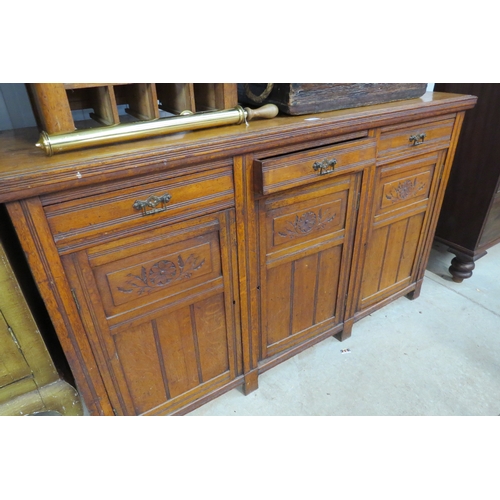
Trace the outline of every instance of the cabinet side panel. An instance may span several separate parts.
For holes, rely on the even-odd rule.
[[[8,204],[7,208],[27,257],[31,269],[41,295],[44,301],[70,366],[79,390],[90,413],[97,415],[112,415],[113,411],[90,346],[82,326],[79,314],[66,278],[65,272],[51,236],[42,206],[38,198],[32,198],[23,201]]]

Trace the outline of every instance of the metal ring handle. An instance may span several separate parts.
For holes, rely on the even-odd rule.
[[[264,102],[264,100],[268,97],[272,90],[274,85],[273,83],[267,83],[266,87],[263,92],[259,95],[258,96],[253,93],[250,88],[250,84],[245,82],[244,87],[246,95],[246,96],[254,102],[259,104]]]

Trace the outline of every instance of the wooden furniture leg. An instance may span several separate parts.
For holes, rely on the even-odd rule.
[[[457,283],[461,283],[464,279],[468,279],[472,276],[475,265],[475,261],[484,256],[487,252],[483,252],[479,254],[475,255],[469,255],[465,253],[460,252],[454,249],[449,249],[455,256],[451,262],[451,266],[449,267],[449,271],[452,276],[453,281]]]
[[[347,339],[351,336],[353,327],[354,321],[353,319],[350,319],[344,323],[344,327],[342,331],[335,335],[334,336],[335,338],[341,342]]]
[[[258,370],[255,369],[245,375],[244,380],[243,390],[245,395],[247,395],[254,391],[258,389]]]

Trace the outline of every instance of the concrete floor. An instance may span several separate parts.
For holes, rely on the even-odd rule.
[[[469,416],[496,416],[500,414],[500,245],[496,245],[477,263],[472,277],[459,284],[453,282],[447,270],[453,256],[443,247],[433,247],[420,297],[413,301],[401,298],[354,325],[352,337],[341,343],[331,337],[259,376],[259,389],[245,397],[239,389],[235,389],[191,412],[189,416],[321,416],[398,416],[402,415]],[[350,349],[350,353],[342,354],[341,349]]]

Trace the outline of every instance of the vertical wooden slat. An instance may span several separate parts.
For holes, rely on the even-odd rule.
[[[407,219],[404,219],[390,226],[385,257],[381,264],[382,268],[382,272],[380,281],[379,290],[382,290],[396,283],[399,265],[404,249],[404,240],[406,233],[407,223]]]
[[[230,363],[231,371],[239,375],[242,371],[241,346],[241,336],[238,293],[237,274],[235,271],[237,266],[235,222],[235,211],[232,209],[226,211],[220,218],[220,244],[222,272],[224,283],[224,302],[229,336],[228,337],[228,345],[230,356]]]
[[[203,383],[229,370],[229,365],[227,339],[224,300],[223,294],[219,294],[194,304],[193,312],[200,359],[200,364],[203,381]]]
[[[163,353],[158,330],[158,324],[155,318],[151,323],[153,331],[154,338],[161,371],[163,380],[164,387],[167,399],[171,399],[166,371]]]
[[[197,366],[193,333],[191,325],[189,307],[185,307],[172,312],[157,319],[158,333],[162,350],[170,397],[175,397],[195,387],[200,383]]]
[[[375,229],[372,233],[371,239],[368,245],[366,260],[364,266],[364,272],[362,284],[361,298],[366,299],[378,291],[379,283],[382,269],[380,253],[376,250],[386,247],[388,232],[388,226]]]
[[[313,325],[314,311],[314,302],[316,286],[318,259],[316,254],[299,259],[294,264],[295,268],[294,279],[294,294],[292,300],[293,306],[293,314],[292,333],[294,334],[305,330]]]
[[[236,106],[238,102],[237,91],[237,84],[217,83],[195,83],[194,88],[196,107],[197,111],[214,110],[228,109]]]
[[[318,274],[317,280],[318,280],[316,307],[314,323],[319,323],[335,316],[336,314],[337,291],[340,272],[340,266],[342,254],[342,245],[338,245],[320,253],[319,259]]]
[[[176,114],[186,110],[196,111],[193,84],[191,83],[157,83],[156,86],[157,98],[161,101],[160,109]]]
[[[91,89],[92,93],[92,106],[95,112],[90,114],[91,118],[92,118],[101,124],[106,126],[120,123],[119,122],[119,118],[116,100],[113,85],[101,86]]]
[[[30,85],[31,96],[37,112],[40,123],[44,131],[50,134],[64,133],[74,131],[75,127],[70,107],[63,83],[34,83]]]
[[[135,409],[138,414],[142,413],[166,401],[166,394],[153,331],[152,324],[148,322],[115,336],[115,345],[125,376],[128,388],[133,400]]]
[[[263,306],[266,308],[267,324],[267,346],[271,345],[287,337],[290,329],[291,288],[292,263],[287,263],[280,266],[269,269],[267,276],[267,281],[265,289],[266,296],[266,300]]]
[[[125,86],[129,108],[126,109],[126,112],[140,120],[150,120],[159,118],[158,98],[155,84],[149,83],[137,83],[133,84],[129,84]]]
[[[401,259],[400,261],[397,279],[399,281],[411,275],[415,259],[415,252],[418,242],[420,233],[424,219],[424,212],[411,217],[408,221],[408,226]]]

